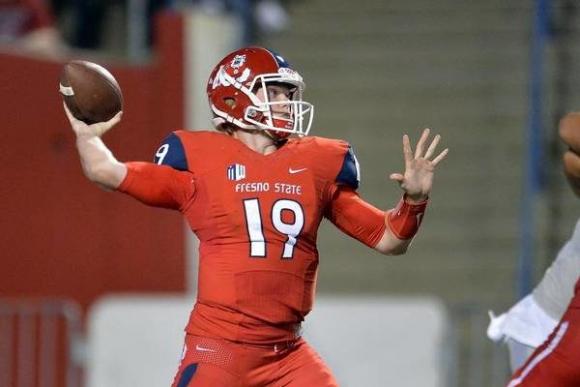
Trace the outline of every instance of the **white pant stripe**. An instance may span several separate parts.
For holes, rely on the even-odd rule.
[[[561,324],[556,334],[553,339],[545,349],[532,359],[522,372],[520,376],[509,383],[507,387],[514,387],[520,385],[527,375],[543,360],[552,353],[557,346],[568,329],[569,323],[566,321]]]

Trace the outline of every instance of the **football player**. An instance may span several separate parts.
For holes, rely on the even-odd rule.
[[[580,275],[580,221],[578,221],[571,237],[563,246],[539,283],[532,292],[520,300],[505,313],[497,317],[493,315],[487,331],[489,337],[496,342],[505,341],[508,347],[510,356],[510,365],[513,372],[522,366],[535,349],[543,343],[558,324],[574,294],[574,285]]]
[[[200,241],[198,291],[196,303],[187,325],[183,358],[172,386],[337,386],[336,382],[328,368],[316,353],[300,336],[300,324],[312,307],[318,266],[317,231],[322,218],[327,218],[342,231],[381,253],[391,255],[405,253],[418,229],[428,202],[435,166],[447,156],[447,149],[437,154],[438,135],[430,139],[429,129],[424,130],[413,153],[408,136],[403,136],[404,173],[393,173],[390,178],[399,183],[405,193],[396,208],[384,212],[358,197],[359,166],[351,146],[343,141],[317,137],[306,137],[312,124],[313,106],[302,99],[304,84],[301,76],[279,55],[261,47],[249,47],[232,52],[219,62],[209,77],[207,92],[216,131],[177,131],[170,134],[155,154],[155,162],[119,162],[101,140],[100,136],[121,120],[121,113],[108,122],[86,125],[66,112],[77,138],[77,145],[85,175],[92,181],[108,189],[123,192],[149,205],[169,208],[181,211]]]
[[[507,387],[534,387],[538,386],[545,387],[576,387],[580,385],[580,279],[575,283],[574,294],[560,321],[550,334],[546,341],[535,350],[522,367],[515,372]]]
[[[559,252],[556,258],[532,293],[522,299],[506,313],[492,320],[488,329],[488,335],[495,340],[503,339],[507,342],[510,353],[511,367],[515,371],[508,387],[522,386],[569,387],[580,385],[580,291],[580,221],[578,221],[571,237]],[[563,155],[564,171],[575,194],[580,197],[580,157],[576,150],[580,149],[580,115],[572,112],[562,119],[560,126],[560,137],[569,148]]]

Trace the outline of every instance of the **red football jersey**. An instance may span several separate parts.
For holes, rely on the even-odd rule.
[[[580,334],[580,278],[575,285],[575,293],[567,309],[558,324],[543,344],[535,349],[522,367],[515,372],[507,387],[575,387],[580,386]]]
[[[573,298],[571,302],[572,307],[579,308],[580,308],[580,277],[575,284],[574,294]]]
[[[318,263],[317,230],[324,215],[345,232],[371,247],[376,245],[385,231],[384,212],[362,201],[356,192],[358,185],[358,163],[349,145],[343,141],[312,137],[291,139],[272,154],[262,155],[252,150],[239,140],[218,132],[197,132],[179,131],[171,134],[156,153],[157,165],[146,163],[128,163],[128,174],[119,189],[149,204],[178,209],[184,214],[192,230],[200,240],[199,255],[198,298],[187,328],[188,333],[250,343],[273,343],[296,338],[299,324],[312,307]]]

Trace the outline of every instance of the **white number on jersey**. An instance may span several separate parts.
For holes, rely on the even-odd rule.
[[[244,205],[246,222],[251,248],[250,255],[253,257],[266,257],[266,248],[262,225],[260,210],[258,199],[248,199],[244,201]]]
[[[160,146],[155,155],[156,160],[157,158],[157,163],[158,165],[162,165],[164,159],[167,155],[169,150],[169,144],[162,144],[164,145]]]
[[[274,228],[279,232],[287,237],[282,256],[283,259],[292,259],[295,246],[299,235],[303,228],[305,222],[303,209],[298,202],[287,199],[282,199],[275,202],[271,210],[271,217]],[[244,206],[247,229],[250,242],[250,256],[255,257],[266,257],[266,243],[263,231],[262,220],[258,198],[244,200]],[[285,223],[282,219],[283,210],[292,211],[294,220],[293,223]]]

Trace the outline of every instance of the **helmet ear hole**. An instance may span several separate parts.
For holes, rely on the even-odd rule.
[[[235,99],[230,97],[227,97],[223,99],[223,100],[226,105],[232,109],[234,109],[236,105],[236,101]]]

